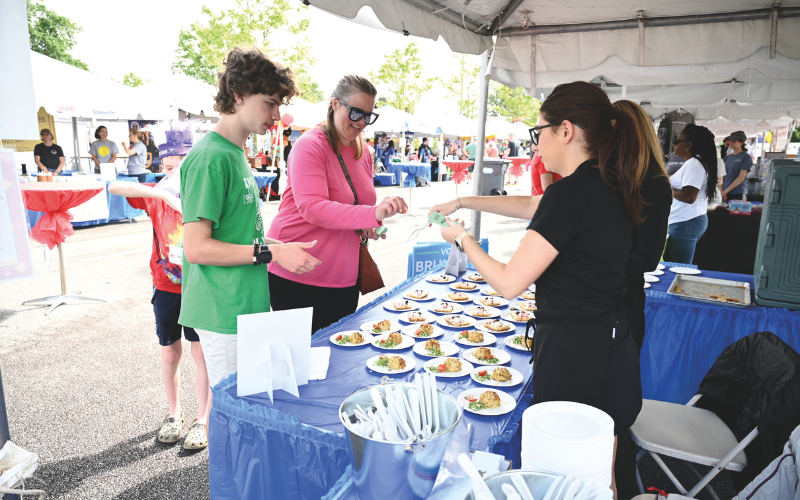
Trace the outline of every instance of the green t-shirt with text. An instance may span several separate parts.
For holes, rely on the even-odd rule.
[[[258,188],[242,149],[215,132],[210,132],[191,149],[181,166],[181,200],[184,224],[206,219],[212,221],[212,239],[245,246],[264,242],[264,229],[259,207]],[[182,299],[179,323],[184,326],[225,334],[237,334],[237,315],[266,312],[270,310],[267,265],[220,266],[191,264],[184,255],[183,264]]]
[[[470,160],[475,160],[477,145],[475,142],[469,144],[465,147],[465,151],[467,152],[469,161]]]

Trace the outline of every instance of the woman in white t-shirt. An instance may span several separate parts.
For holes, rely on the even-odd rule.
[[[714,199],[716,187],[717,165],[716,150],[713,133],[705,127],[689,124],[681,132],[673,147],[674,153],[686,160],[679,170],[670,177],[674,199],[670,213],[666,253],[668,260],[678,263],[692,264],[696,243],[705,232],[708,225],[707,209],[709,201]]]

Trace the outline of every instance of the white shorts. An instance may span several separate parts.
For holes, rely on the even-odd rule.
[[[195,329],[200,341],[203,350],[210,387],[213,387],[237,371],[237,334],[222,334],[205,330]]]

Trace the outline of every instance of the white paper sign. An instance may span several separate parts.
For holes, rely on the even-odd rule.
[[[117,174],[116,167],[114,163],[100,163],[100,176],[101,180],[116,181]]]
[[[304,308],[238,316],[237,337],[237,365],[238,369],[237,396],[245,396],[267,392],[272,401],[273,392],[282,389],[299,398],[299,386],[308,384],[311,352],[311,328],[313,308]]]
[[[467,259],[466,253],[461,252],[453,243],[445,269],[444,274],[456,276],[466,271]]]

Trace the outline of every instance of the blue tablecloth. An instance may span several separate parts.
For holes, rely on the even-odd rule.
[[[710,304],[676,298],[666,293],[675,276],[669,269],[669,263],[663,276],[646,291],[647,298],[645,307],[646,331],[640,359],[643,394],[644,398],[684,404],[696,393],[702,379],[723,350],[737,340],[759,331],[769,331],[777,335],[795,350],[800,352],[800,311],[752,305],[745,308]],[[753,276],[710,271],[702,271],[701,277],[749,282],[753,293]]]
[[[385,167],[388,173],[394,173],[397,184],[401,184],[401,178],[403,187],[415,187],[415,177],[427,177],[429,182],[431,179],[431,165],[423,163],[391,163]],[[407,174],[404,178],[402,174]]]
[[[385,311],[383,303],[394,299],[409,289],[424,289],[432,291],[438,296],[450,290],[448,286],[429,283],[422,277],[407,281],[338,323],[316,333],[312,339],[312,346],[330,346],[332,350],[327,380],[313,381],[300,388],[300,400],[282,391],[276,392],[273,405],[266,394],[240,398],[236,396],[236,374],[212,388],[213,402],[209,426],[210,445],[209,450],[210,488],[212,498],[256,498],[317,499],[325,495],[342,475],[348,463],[343,425],[339,422],[338,411],[341,401],[360,389],[379,384],[382,375],[368,370],[365,365],[366,359],[383,352],[371,346],[360,348],[345,348],[332,344],[329,339],[336,331],[358,330],[361,324],[388,318],[396,319],[398,313]],[[495,348],[511,353],[511,366],[524,373],[525,383],[504,390],[520,402],[514,412],[499,417],[481,417],[465,412],[464,419],[475,427],[473,448],[505,454],[512,435],[516,432],[523,412],[528,406],[531,399],[529,354],[509,348],[502,343],[506,335],[499,335]],[[468,377],[455,379],[439,379],[439,387],[454,397],[467,388],[482,387]],[[412,372],[391,377],[400,381],[413,381],[413,374],[422,370],[422,364],[430,358],[422,358],[408,349],[402,353],[414,357],[417,364]],[[450,341],[457,329],[448,329],[442,339]],[[425,311],[433,302],[421,302]],[[516,331],[523,334],[525,326],[519,326]]]
[[[272,173],[258,173],[254,175],[257,184],[260,189],[269,185],[274,181],[278,174]]]

